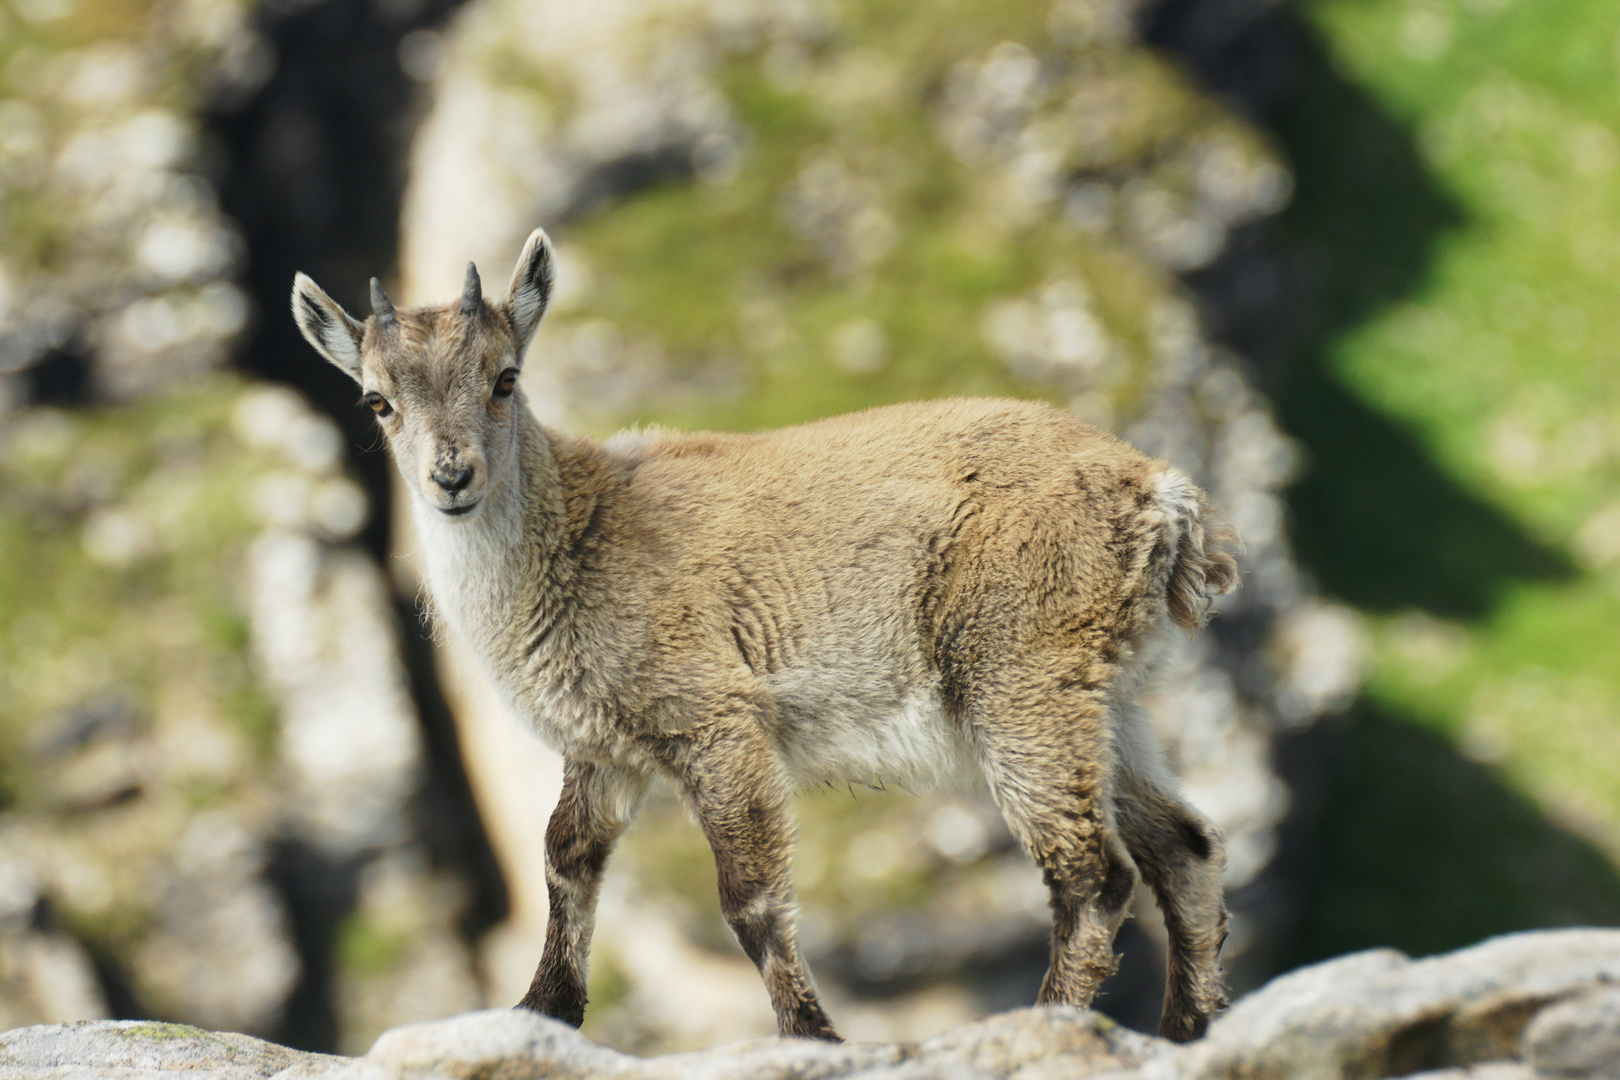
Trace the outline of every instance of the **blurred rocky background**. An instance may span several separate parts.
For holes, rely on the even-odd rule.
[[[988,392],[1047,398],[1172,460],[1205,485],[1247,538],[1244,584],[1152,697],[1152,712],[1190,797],[1228,833],[1232,981],[1240,991],[1304,961],[1381,943],[1425,955],[1509,929],[1615,921],[1620,909],[1620,370],[1611,286],[1620,254],[1620,12],[1597,0],[1541,8],[1524,0],[950,0],[920,6],[879,0],[5,0],[0,3],[0,1019],[3,1027],[97,1017],[156,1018],[262,1035],[297,1048],[360,1054],[385,1027],[517,1000],[538,958],[546,911],[539,841],[561,777],[556,762],[491,704],[467,665],[431,644],[387,456],[349,381],[303,345],[284,309],[293,271],[303,269],[357,313],[373,273],[409,304],[453,296],[468,258],[497,283],[536,223],[560,242],[560,292],[523,377],[541,421],[602,435],[629,421],[750,429],[926,395]],[[1045,890],[981,793],[807,792],[798,861],[807,953],[847,1036],[912,1040],[1032,999],[1046,961]],[[594,959],[587,1036],[637,1053],[689,1048],[771,1031],[764,991],[719,918],[707,849],[671,796],[656,792],[610,867]],[[1161,988],[1156,915],[1140,902],[1102,1008],[1151,1030]]]

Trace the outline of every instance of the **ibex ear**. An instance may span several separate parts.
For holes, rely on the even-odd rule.
[[[553,286],[555,264],[551,242],[543,229],[537,228],[530,235],[517,262],[504,302],[518,339],[518,355],[520,360],[547,309]]]
[[[292,294],[292,311],[302,334],[316,350],[330,362],[351,376],[357,383],[361,381],[361,357],[360,346],[364,330],[363,324],[351,317],[311,279],[302,273],[296,273]]]

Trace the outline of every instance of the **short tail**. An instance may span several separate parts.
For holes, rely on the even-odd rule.
[[[1203,491],[1177,470],[1167,467],[1158,479],[1158,498],[1167,518],[1174,548],[1166,589],[1166,601],[1170,615],[1177,624],[1192,632],[1207,623],[1211,599],[1236,587],[1239,582],[1236,554],[1242,549],[1238,534],[1210,503]]]

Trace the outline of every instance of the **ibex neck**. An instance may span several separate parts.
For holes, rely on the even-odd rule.
[[[481,509],[471,521],[452,521],[415,498],[412,504],[428,588],[439,617],[487,664],[502,665],[514,620],[531,616],[537,602],[536,587],[554,576],[566,529],[567,505],[550,436],[525,408],[518,408],[515,464],[488,493]]]

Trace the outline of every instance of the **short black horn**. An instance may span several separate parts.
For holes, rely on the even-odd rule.
[[[378,279],[374,277],[370,280],[370,295],[373,312],[380,324],[389,325],[394,324],[396,313],[393,305],[384,291]]]
[[[474,263],[469,261],[461,304],[462,311],[466,314],[472,314],[478,312],[482,306],[481,284],[479,276]]]

